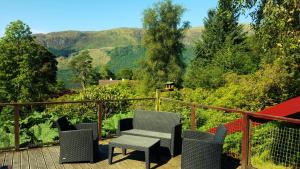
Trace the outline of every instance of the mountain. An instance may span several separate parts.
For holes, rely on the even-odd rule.
[[[73,56],[84,50],[88,50],[93,60],[93,67],[98,68],[105,65],[114,73],[115,73],[124,68],[129,68],[133,69],[137,68],[139,61],[145,56],[145,49],[142,44],[143,29],[137,28],[116,28],[118,29],[113,29],[101,31],[71,31],[53,32],[45,34],[35,34],[36,40],[38,43],[44,46],[55,55],[58,57],[58,66],[57,79],[64,82],[66,86],[70,88],[78,86],[78,82],[74,82],[74,74],[69,68],[68,63],[70,59]],[[192,49],[191,47],[195,41],[199,39],[203,28],[201,27],[195,27],[186,31],[184,42],[186,45],[186,49],[183,56],[185,63],[189,62],[192,56]]]
[[[143,29],[139,28],[119,28],[100,31],[69,31],[55,32],[44,34],[35,34],[37,42],[45,47],[58,57],[58,80],[64,81],[67,86],[71,86],[74,77],[71,70],[68,67],[68,62],[73,55],[75,55],[84,50],[88,50],[93,60],[93,67],[98,68],[105,65],[114,73],[115,73],[124,68],[129,68],[133,69],[137,67],[140,59],[144,57],[145,53],[145,49],[142,45]],[[188,65],[193,55],[192,48],[196,41],[200,39],[204,27],[192,27],[185,32],[185,37],[183,41],[186,47],[183,53],[183,61]],[[245,31],[251,31],[249,25],[244,26]]]
[[[141,39],[142,33],[141,29],[133,28],[121,28],[117,29],[114,29],[102,31],[72,31],[54,32],[46,34],[35,34],[37,42],[48,48],[51,52],[57,56],[67,56],[75,52],[86,49],[97,49],[107,47],[112,47],[132,45],[137,45],[141,43]]]
[[[46,34],[35,34],[37,42],[44,46],[54,54],[57,56],[68,56],[73,53],[81,50],[88,49],[95,49],[119,47],[131,45],[141,45],[143,33],[143,30],[139,28],[116,28],[118,29],[113,29],[101,31],[70,31],[54,32]],[[195,40],[199,39],[203,28],[201,27],[195,27],[190,29],[186,32],[186,36],[183,42],[187,45],[191,45]]]

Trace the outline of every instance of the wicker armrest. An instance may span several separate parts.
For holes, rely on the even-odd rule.
[[[82,123],[74,125],[77,127],[75,128],[79,130],[86,129],[91,129],[93,132],[93,140],[98,140],[99,136],[98,138],[98,123]]]
[[[92,129],[82,129],[80,130],[72,130],[64,131],[60,131],[60,137],[67,137],[65,138],[70,137],[68,138],[83,137],[90,138],[91,136],[91,139],[93,134],[92,131],[93,133]]]
[[[121,135],[121,131],[123,131],[133,129],[133,118],[126,118],[124,119],[120,119],[118,123],[118,127],[117,132],[118,135]]]
[[[214,135],[209,133],[197,131],[187,130],[185,131],[183,131],[182,137],[185,138],[191,139],[202,140],[214,140]]]
[[[61,147],[67,146],[71,145],[75,143],[78,144],[75,146],[81,145],[86,146],[86,144],[92,145],[93,141],[93,134],[91,129],[83,129],[81,130],[77,130],[61,131],[59,132],[60,138],[59,136],[60,140]]]

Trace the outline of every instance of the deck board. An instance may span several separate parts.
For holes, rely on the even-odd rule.
[[[59,153],[58,155],[54,149],[54,147],[48,147],[46,148],[45,148],[49,153],[50,156],[52,161],[53,161],[54,165],[55,165],[56,169],[65,169],[65,168],[64,166],[59,164]]]
[[[28,159],[30,167],[30,169],[38,169],[38,166],[36,157],[35,153],[35,149],[32,149],[28,150]]]
[[[28,155],[28,151],[26,150],[24,150],[20,152],[21,154],[21,169],[30,169],[29,160]]]
[[[3,166],[5,159],[5,153],[1,153],[0,156],[0,167]]]
[[[21,169],[21,152],[14,152],[13,157],[13,164],[12,167],[13,165],[13,169]]]
[[[6,152],[4,163],[4,166],[11,166],[13,162],[13,152]]]
[[[44,157],[45,163],[48,169],[56,169],[56,167],[52,159],[48,150],[46,149],[48,148],[45,148],[41,149],[41,151]]]
[[[107,155],[108,145],[108,141],[101,141],[100,150],[100,159],[96,162],[91,164],[87,162],[88,163],[73,163],[59,164],[59,146],[46,147],[24,150],[17,152],[0,152],[0,167],[2,163],[6,165],[13,165],[13,169],[124,169],[128,168],[133,169],[141,169],[145,168],[144,153],[140,152],[128,150],[128,154],[123,156],[120,149],[116,147],[113,159],[113,164],[109,165],[107,160],[108,154]],[[164,169],[170,169],[168,168],[176,169],[180,169],[180,156],[173,158],[168,158],[162,157],[164,163],[158,164],[154,161],[151,162],[151,168]]]

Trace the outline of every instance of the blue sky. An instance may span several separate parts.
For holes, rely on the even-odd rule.
[[[19,19],[29,25],[34,33],[44,33],[56,31],[73,30],[91,31],[108,29],[122,27],[142,27],[143,10],[151,6],[159,0],[1,0],[0,3],[1,8],[0,13],[0,36],[2,36],[5,30],[5,27],[12,21]],[[199,26],[203,25],[203,20],[207,13],[208,9],[216,7],[217,3],[217,0],[173,0],[173,2],[181,5],[187,9],[183,16],[183,21],[190,21],[191,26]],[[242,17],[239,22],[246,23],[250,22],[250,17]]]

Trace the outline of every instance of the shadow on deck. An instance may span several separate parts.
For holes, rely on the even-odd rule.
[[[144,156],[143,152],[129,150],[127,155],[122,155],[121,149],[117,148],[115,150],[112,166],[108,164],[108,140],[100,141],[100,158],[96,162],[92,164],[88,163],[72,163],[60,164],[58,163],[59,153],[59,146],[55,146],[22,150],[18,152],[12,152],[14,151],[0,153],[0,164],[4,164],[0,169],[7,169],[11,168],[16,169],[144,169],[145,167]],[[151,168],[164,169],[179,169],[181,164],[181,156],[179,155],[173,158],[163,152],[158,163],[155,159],[151,160]],[[231,169],[236,169],[239,165],[239,161],[228,157],[223,157],[222,164],[222,168]]]

